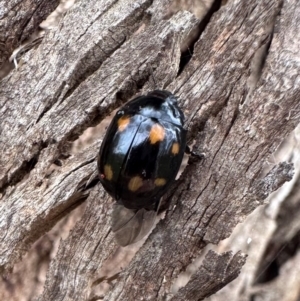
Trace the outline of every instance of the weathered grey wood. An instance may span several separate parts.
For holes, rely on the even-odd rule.
[[[49,98],[42,99],[44,94],[50,94],[54,98],[57,91],[53,85],[39,92],[34,85],[34,78],[30,83],[32,90],[27,91],[28,87],[28,77],[31,72],[29,67],[25,66],[23,70],[14,73],[2,82],[3,88],[2,99],[9,97],[12,90],[16,91],[8,81],[14,81],[19,72],[25,75],[20,80],[19,90],[15,93],[33,93],[36,97],[26,97],[27,102],[26,111],[23,103],[14,110],[7,111],[3,114],[4,130],[11,125],[10,131],[4,131],[2,138],[3,155],[1,159],[3,168],[1,170],[4,175],[5,170],[12,169],[11,164],[17,168],[33,157],[38,156],[39,161],[30,175],[16,190],[7,189],[1,209],[5,213],[2,217],[1,226],[2,232],[1,249],[7,251],[1,255],[1,267],[10,267],[15,260],[28,248],[28,242],[32,241],[32,234],[36,238],[56,221],[49,212],[56,211],[56,206],[61,207],[62,213],[69,206],[80,198],[82,193],[78,191],[82,179],[87,180],[88,173],[92,173],[96,166],[90,167],[89,163],[95,157],[99,144],[93,148],[92,155],[89,151],[85,152],[84,157],[74,158],[81,166],[72,163],[71,167],[77,172],[68,171],[64,172],[60,171],[60,177],[56,176],[50,179],[46,179],[51,163],[58,158],[58,151],[70,136],[76,134],[81,126],[81,122],[87,126],[91,121],[91,116],[105,110],[116,102],[116,93],[122,90],[123,83],[135,85],[134,81],[139,81],[138,77],[148,77],[151,71],[148,65],[159,58],[161,63],[170,64],[170,60],[179,60],[180,53],[179,51],[181,36],[188,33],[197,23],[196,19],[189,13],[180,13],[168,22],[161,22],[156,35],[152,36],[151,44],[147,47],[151,51],[147,58],[142,54],[147,49],[142,46],[145,39],[136,38],[129,42],[102,64],[102,68],[80,84],[76,90],[64,102],[56,103],[38,122],[30,119],[37,106],[46,106],[42,101],[46,102]],[[68,188],[63,183],[62,190],[57,187],[61,180],[69,180],[74,185]],[[25,124],[18,130],[15,126],[16,114]],[[133,70],[136,65],[141,66],[136,75],[128,74],[128,70]],[[165,69],[168,73],[164,80],[175,75],[176,69],[175,63],[173,73]],[[141,49],[135,56],[131,55],[134,49]],[[49,82],[49,75],[45,74],[44,83]],[[6,102],[6,107],[17,105]],[[15,234],[15,228],[23,229]],[[22,196],[23,202],[16,202]],[[132,7],[139,8],[136,2]],[[119,4],[119,8],[123,11],[123,6]],[[135,91],[133,86],[129,93]],[[36,211],[27,210],[34,207]],[[161,51],[165,48],[166,55]],[[142,73],[148,71],[148,76]],[[56,85],[62,85],[58,80]],[[40,51],[44,50],[43,44]],[[71,178],[66,177],[71,174]],[[51,196],[48,191],[52,191]],[[44,228],[44,224],[49,226]]]
[[[91,5],[90,1],[77,3],[67,15],[57,31],[46,35],[38,50],[30,52],[22,61],[23,68],[13,73],[2,81],[0,87],[1,94],[0,103],[2,107],[0,114],[2,131],[0,149],[2,153],[0,164],[0,184],[9,183],[18,171],[22,170],[22,165],[39,155],[40,151],[49,145],[57,143],[61,145],[81,130],[82,126],[97,114],[101,115],[104,109],[100,105],[109,94],[113,99],[120,88],[121,80],[117,80],[121,73],[118,66],[104,68],[108,73],[104,74],[102,70],[94,81],[102,83],[102,92],[96,86],[93,91],[89,91],[84,83],[84,78],[97,69],[125,40],[127,35],[138,28],[144,12],[151,3],[151,1],[120,2],[116,0],[112,1],[96,1],[95,5]],[[72,110],[74,101],[81,108],[75,115]],[[82,82],[77,92],[82,95],[75,95],[72,91]],[[63,114],[71,120],[61,120]],[[52,119],[54,115],[56,119],[47,124],[47,120]],[[125,69],[124,61],[119,63]],[[100,94],[92,95],[96,90]],[[19,83],[16,88],[14,81]],[[48,55],[51,59],[45,59]]]
[[[185,300],[189,301],[202,300],[207,297],[208,297],[207,293],[212,294],[220,290],[223,286],[227,284],[237,277],[240,271],[246,260],[246,256],[239,253],[233,255],[232,252],[227,252],[220,254],[220,255],[210,250],[206,256],[203,263],[200,267],[198,271],[194,274],[189,282],[184,288],[180,289],[178,293],[175,297],[170,300],[174,301],[178,301]]]
[[[262,202],[266,195],[256,190],[257,182],[262,176],[265,161],[278,145],[280,140],[299,123],[298,83],[292,75],[299,72],[296,53],[299,45],[293,39],[298,22],[291,23],[292,18],[285,15],[294,11],[297,6],[296,2],[285,2],[283,14],[279,20],[261,78],[248,103],[243,106],[241,102],[247,93],[246,84],[251,59],[259,48],[268,41],[270,33],[266,31],[278,13],[281,2],[271,2],[266,1],[250,2],[236,1],[224,6],[211,20],[196,46],[193,58],[180,78],[171,86],[184,101],[183,106],[193,112],[195,121],[191,129],[204,131],[195,134],[198,149],[205,152],[207,157],[204,162],[188,166],[165,218],[154,231],[122,277],[123,281],[119,281],[105,300],[118,300],[135,299],[142,293],[152,300],[162,298],[169,291],[170,281],[199,253],[199,248],[209,242],[216,243],[228,236],[233,227]],[[288,167],[285,173],[290,179],[292,172]],[[285,68],[288,59],[290,68],[288,73]],[[293,109],[293,120],[287,118]],[[286,85],[282,85],[282,77],[285,78]],[[287,50],[291,52],[289,58],[286,57]],[[144,273],[139,273],[141,266]]]
[[[1,276],[0,281],[0,300],[19,301],[21,300],[26,301],[33,300],[42,293],[46,275],[49,265],[49,261],[54,258],[61,240],[68,237],[70,229],[72,229],[77,221],[81,218],[86,203],[84,203],[78,207],[60,221],[47,233],[33,244],[27,254],[23,257],[21,261],[14,265],[13,272]]]
[[[0,68],[4,61],[8,59],[14,50],[36,30],[41,22],[55,9],[59,2],[59,0],[42,1],[43,0],[31,0],[27,1],[21,0],[1,0],[0,3]]]
[[[298,102],[300,87],[296,77],[300,70],[298,60],[299,38],[297,1],[231,1],[215,13],[196,44],[192,59],[176,79],[180,58],[180,47],[199,22],[191,13],[182,12],[162,21],[155,17],[148,23],[155,6],[148,0],[82,1],[78,2],[65,16],[57,29],[47,34],[39,47],[28,52],[22,59],[20,68],[14,71],[0,83],[1,124],[0,152],[1,214],[0,221],[0,258],[1,272],[11,269],[35,240],[86,198],[88,203],[85,214],[66,240],[61,243],[59,251],[49,269],[44,291],[38,300],[88,300],[93,286],[99,282],[98,274],[102,265],[117,249],[110,232],[110,206],[112,201],[99,185],[86,189],[85,184],[95,168],[95,158],[100,142],[96,142],[81,153],[67,158],[69,145],[86,127],[99,122],[115,108],[136,94],[141,87],[145,91],[152,87],[148,80],[153,72],[159,85],[177,94],[187,117],[191,140],[195,140],[195,149],[206,153],[205,161],[191,163],[166,197],[171,199],[171,206],[129,266],[120,276],[105,300],[136,300],[144,296],[149,300],[161,300],[171,298],[170,289],[172,282],[202,250],[209,243],[216,243],[229,236],[234,227],[263,202],[269,193],[291,178],[293,172],[291,164],[281,164],[264,173],[266,161],[282,140],[299,122],[300,110]],[[205,264],[179,294],[201,298],[215,292],[218,285],[224,285],[237,275],[245,257],[238,253],[234,272],[221,280],[216,278],[199,293],[195,289]],[[253,57],[271,42],[266,58],[260,57],[264,64],[257,86],[249,86]],[[216,271],[226,262],[221,259],[219,265],[211,269]],[[135,32],[143,23],[146,28],[139,33]],[[272,30],[275,23],[275,31],[272,39]]]
[[[299,201],[297,196],[299,188],[299,175],[300,167],[298,142],[299,144],[299,125],[292,134],[283,144],[276,153],[274,157],[276,161],[281,158],[291,160],[295,165],[295,175],[292,181],[287,183],[268,198],[269,202],[263,207],[258,208],[248,217],[244,223],[239,225],[233,232],[229,239],[225,240],[216,248],[218,252],[225,252],[230,249],[234,251],[241,250],[248,254],[247,261],[241,272],[240,276],[235,280],[216,294],[207,299],[207,301],[220,301],[224,300],[241,301],[247,301],[250,299],[257,299],[265,301],[270,300],[294,300],[298,298],[300,280],[298,276],[299,258],[297,250],[299,243],[299,222],[295,215],[297,214],[299,206],[296,205]]]
[[[104,191],[102,187],[95,187],[87,200],[88,205],[84,214],[81,220],[65,241],[61,242],[58,253],[51,265],[43,294],[38,300],[88,300],[92,287],[95,275],[103,263],[117,248],[111,231],[109,222],[111,213],[110,206],[112,204],[111,200]]]

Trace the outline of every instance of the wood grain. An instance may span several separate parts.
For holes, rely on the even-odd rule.
[[[99,271],[118,249],[110,230],[111,200],[98,182],[86,187],[87,181],[96,168],[95,160],[101,141],[96,141],[78,154],[70,155],[70,145],[88,127],[98,124],[116,108],[137,94],[144,93],[153,87],[153,75],[160,87],[175,93],[186,116],[190,142],[194,144],[194,151],[206,153],[205,160],[190,163],[165,198],[171,203],[165,217],[161,220],[126,269],[122,271],[104,300],[200,300],[214,293],[236,277],[245,261],[245,255],[239,252],[215,253],[209,252],[202,265],[187,285],[174,296],[170,292],[172,282],[201,252],[210,243],[216,244],[229,236],[236,225],[241,222],[273,192],[293,176],[293,164],[285,162],[275,166],[266,166],[266,162],[282,141],[299,123],[299,53],[300,34],[298,30],[300,12],[296,0],[230,1],[212,15],[206,25],[190,13],[182,11],[171,16],[163,13],[166,2],[143,0],[115,0],[103,1],[83,0],[77,2],[63,18],[58,27],[45,35],[40,45],[23,56],[18,70],[14,70],[0,82],[0,191],[1,195],[0,212],[0,273],[8,273],[35,241],[83,201],[87,202],[85,213],[67,238],[61,242],[58,253],[50,264],[44,290],[37,300],[95,300],[90,293],[100,281]],[[182,47],[196,31],[196,44],[190,43],[192,58],[178,75]],[[204,276],[209,282],[202,283]]]

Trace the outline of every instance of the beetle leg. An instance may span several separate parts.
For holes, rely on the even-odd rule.
[[[200,160],[204,159],[206,155],[205,153],[197,153],[192,151],[188,145],[186,145],[185,153],[192,156],[192,157],[196,158]]]
[[[155,204],[155,210],[157,213],[160,207],[162,198],[160,198]]]
[[[87,188],[92,182],[98,178],[98,170],[96,169],[92,174],[87,181],[85,185],[85,188]]]

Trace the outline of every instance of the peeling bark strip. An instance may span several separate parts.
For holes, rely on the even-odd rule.
[[[145,296],[149,300],[169,299],[172,282],[208,242],[216,243],[229,236],[234,226],[258,206],[269,193],[291,177],[291,165],[283,164],[273,169],[266,177],[262,176],[269,155],[299,122],[300,112],[299,102],[300,82],[296,79],[300,72],[299,59],[300,34],[299,29],[300,8],[296,0],[256,1],[241,0],[231,1],[215,13],[195,46],[193,57],[176,79],[180,58],[180,46],[200,22],[188,12],[181,12],[166,20],[149,22],[143,32],[135,33],[160,3],[147,0],[116,0],[104,1],[81,0],[73,8],[63,19],[58,29],[47,34],[39,47],[30,51],[23,57],[20,69],[15,70],[0,83],[0,184],[2,196],[0,207],[0,272],[12,268],[34,241],[83,200],[88,197],[86,212],[67,239],[61,243],[59,251],[48,272],[45,290],[38,300],[86,300],[90,298],[93,287],[97,285],[97,275],[103,263],[117,248],[110,233],[110,199],[99,185],[89,189],[84,186],[95,167],[94,158],[100,144],[96,142],[80,154],[66,158],[67,145],[90,125],[98,123],[116,107],[136,94],[142,86],[145,91],[150,85],[148,81],[152,71],[159,84],[180,96],[181,104],[188,118],[191,138],[195,140],[197,149],[206,152],[206,160],[188,166],[173,191],[172,202],[165,219],[161,221],[104,300],[137,300]],[[229,252],[216,257],[225,272],[215,283],[214,278],[199,292],[195,288],[206,268],[214,275],[219,268],[210,265],[215,254],[209,252],[208,259],[178,296],[194,296],[199,299],[216,291],[218,282],[220,287],[236,276],[245,259],[239,252],[234,257]],[[271,43],[256,86],[250,89],[247,85],[251,72],[251,63],[256,54]],[[53,165],[59,158],[61,167]]]
[[[185,287],[181,289],[175,297],[170,300],[175,301],[180,301],[184,300],[189,301],[202,300],[212,294],[216,292],[233,280],[237,277],[240,271],[246,260],[246,256],[240,253],[234,254],[234,256],[232,252],[227,252],[220,254],[220,255],[210,250],[206,256],[203,263],[200,267],[198,271],[194,274],[189,282]]]
[[[27,1],[23,0],[1,0],[0,3],[0,68],[4,61],[8,59],[14,50],[36,30],[41,22],[58,6],[60,0],[49,0],[45,1],[41,0],[31,0]]]

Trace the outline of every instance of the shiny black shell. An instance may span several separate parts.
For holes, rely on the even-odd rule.
[[[121,204],[127,208],[132,209],[142,209],[140,208],[152,209],[169,187],[174,181],[182,161],[186,145],[186,131],[183,127],[184,120],[184,116],[177,104],[177,100],[173,94],[164,90],[155,90],[146,95],[135,98],[123,106],[116,114],[111,122],[101,146],[98,158],[98,168],[100,180],[107,192]]]

